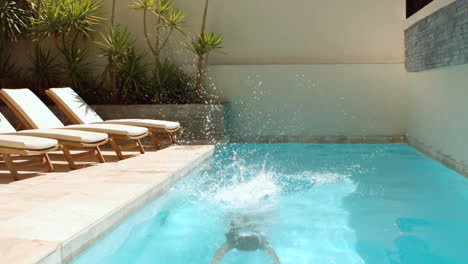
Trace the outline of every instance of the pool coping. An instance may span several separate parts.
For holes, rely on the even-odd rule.
[[[211,157],[214,153],[214,146],[213,148],[197,158],[193,161],[170,174],[160,183],[152,185],[130,199],[126,202],[102,217],[94,223],[67,240],[59,244],[57,248],[37,262],[37,264],[60,264],[71,263],[77,257],[85,251],[96,242],[110,232],[124,220],[131,215],[146,205],[151,201],[158,198],[167,191],[179,181]]]

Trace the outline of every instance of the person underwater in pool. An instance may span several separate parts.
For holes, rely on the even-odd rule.
[[[211,263],[212,264],[218,264],[223,258],[230,250],[235,249],[242,251],[252,251],[261,250],[271,259],[274,264],[281,264],[277,255],[273,248],[269,244],[267,238],[256,231],[254,225],[250,223],[248,217],[242,216],[235,220],[231,221],[230,226],[230,230],[225,234],[226,238],[226,242],[218,249]]]

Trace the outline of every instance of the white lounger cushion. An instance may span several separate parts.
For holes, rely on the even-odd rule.
[[[180,123],[168,121],[148,119],[122,119],[105,121],[71,88],[67,87],[68,88],[52,88],[48,90],[50,96],[54,98],[62,107],[66,108],[71,115],[82,124],[99,123],[107,123],[127,125],[140,126],[150,128],[155,128],[172,130],[180,127]]]
[[[164,121],[160,120],[144,119],[119,119],[115,120],[108,120],[103,123],[120,124],[126,125],[139,126],[149,128],[165,129],[170,130],[176,129],[180,127],[180,123],[178,122]]]
[[[28,89],[2,89],[1,92],[4,97],[27,119],[28,123],[34,126],[34,128],[42,130],[52,128],[65,128],[71,130],[79,130],[84,131],[105,133],[113,135],[126,136],[140,136],[148,132],[148,129],[141,127],[110,124],[93,124],[73,125],[65,127],[63,124],[33,92]],[[68,135],[72,136],[71,131]]]
[[[85,131],[81,131],[65,129],[34,129],[32,130],[26,130],[20,131],[14,134],[23,135],[34,136],[46,138],[55,139],[61,141],[66,141],[80,143],[90,143],[88,144],[100,142],[108,138],[108,135],[104,133],[97,133]]]
[[[52,112],[33,92],[28,89],[2,89],[0,92],[14,107],[26,120],[30,126],[34,129],[61,128],[65,126]]]
[[[17,149],[22,150],[44,150],[52,148],[58,146],[58,141],[52,139],[40,138],[27,136],[13,135],[0,135],[0,147],[7,148]]]
[[[48,90],[48,91],[51,96],[59,102],[60,102],[61,106],[66,108],[70,114],[72,114],[74,118],[82,124],[95,123],[103,122],[104,120],[71,88],[52,88]]]
[[[107,133],[112,135],[125,136],[135,137],[136,136],[140,136],[148,132],[148,129],[143,127],[132,126],[112,124],[81,124],[79,125],[74,125],[66,126],[65,129],[81,130],[95,132]]]

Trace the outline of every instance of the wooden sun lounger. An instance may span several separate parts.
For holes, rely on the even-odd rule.
[[[74,158],[90,155],[94,155],[101,164],[105,161],[99,147],[107,143],[108,139],[107,135],[102,133],[97,133],[80,131],[63,129],[38,129],[17,131],[6,119],[1,112],[0,115],[0,135],[13,135],[34,137],[51,139],[53,140],[57,140],[71,170],[72,169],[76,169]],[[74,148],[92,148],[88,151],[75,154],[71,154],[70,149]]]
[[[13,112],[21,121],[24,126],[28,129],[46,129],[51,128],[104,133],[108,134],[110,143],[118,158],[123,159],[122,151],[128,149],[137,148],[143,154],[145,152],[140,140],[149,135],[148,129],[140,127],[123,125],[109,124],[93,124],[73,125],[65,126],[37,96],[28,89],[0,89],[0,97]],[[120,146],[117,141],[133,141],[133,143]]]
[[[65,88],[51,88],[46,90],[46,94],[52,99],[62,112],[64,112],[68,119],[75,124],[99,124],[99,123],[127,125],[145,127],[149,129],[151,138],[156,148],[160,148],[159,141],[169,139],[174,145],[176,141],[173,134],[181,129],[181,125],[177,122],[149,119],[128,119],[104,120],[71,88],[67,87]]]
[[[19,180],[18,168],[30,166],[38,164],[45,164],[49,172],[54,171],[54,167],[50,160],[48,153],[52,151],[58,150],[62,148],[62,146],[58,144],[58,141],[50,139],[39,139],[35,137],[25,136],[17,136],[13,134],[11,135],[0,135],[0,152],[6,165],[15,181]],[[18,163],[13,161],[15,156],[39,156],[39,160],[30,160]],[[42,145],[42,147],[26,147],[14,146],[19,142],[32,142],[37,145],[38,140],[41,141],[39,145]],[[4,144],[6,140],[10,144]]]

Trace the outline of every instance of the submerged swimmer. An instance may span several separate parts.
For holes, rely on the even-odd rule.
[[[230,230],[225,234],[226,238],[226,242],[217,250],[216,254],[211,263],[212,264],[218,264],[222,259],[230,250],[235,249],[242,251],[252,251],[261,250],[272,260],[274,264],[280,264],[279,258],[273,248],[269,244],[266,237],[256,232],[251,223],[248,223],[248,218],[244,216],[245,217],[240,217],[238,221],[232,221],[231,224]]]

